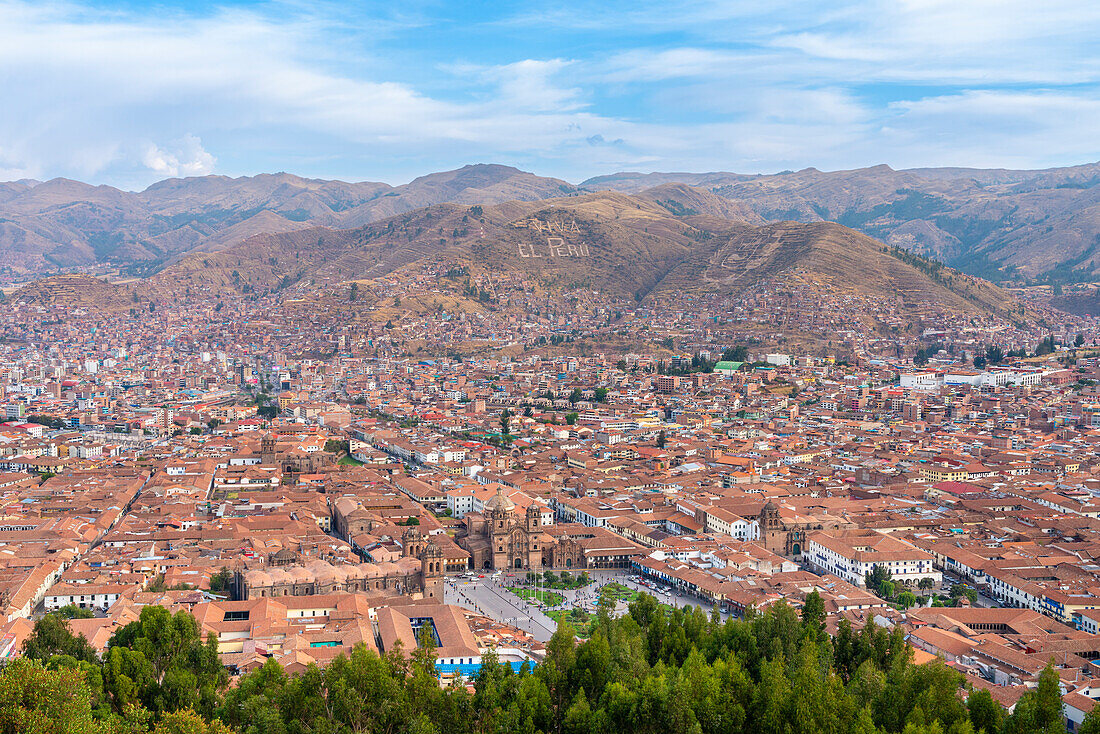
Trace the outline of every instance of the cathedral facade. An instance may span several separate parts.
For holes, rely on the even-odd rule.
[[[509,569],[541,569],[543,549],[548,539],[542,530],[540,512],[536,505],[530,505],[522,517],[518,515],[515,504],[498,489],[497,494],[486,503],[482,513],[468,513],[464,518],[467,534],[457,539],[458,544],[471,554],[471,568],[500,570]]]

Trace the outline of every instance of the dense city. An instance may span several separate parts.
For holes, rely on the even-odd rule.
[[[833,648],[831,663],[848,685],[858,664],[841,662],[839,646],[881,635],[890,660],[947,667],[968,705],[1019,719],[1054,689],[1067,725],[1080,726],[1100,694],[1100,360],[1095,319],[1063,316],[1055,328],[1036,329],[928,309],[915,316],[835,290],[764,284],[735,307],[716,298],[632,304],[587,291],[534,297],[524,282],[460,283],[486,306],[483,311],[446,310],[456,271],[435,269],[411,277],[331,288],[310,313],[295,297],[220,298],[182,306],[163,299],[112,311],[11,298],[1,319],[0,378],[6,422],[0,427],[0,487],[3,491],[0,656],[110,660],[123,642],[184,616],[214,678],[185,706],[164,704],[164,692],[133,698],[158,716],[186,709],[244,726],[210,702],[277,669],[291,677],[332,670],[369,651],[385,661],[404,658],[451,690],[483,688],[489,659],[522,678],[561,666],[562,648],[631,633],[629,618],[652,632],[652,615],[709,626],[779,624],[795,613]],[[787,333],[809,333],[822,330],[807,352],[783,351]],[[104,681],[109,710],[126,711],[117,682]],[[649,663],[688,665],[690,655],[657,651]],[[614,339],[648,347],[628,352],[601,351]],[[578,706],[571,692],[556,716]]]

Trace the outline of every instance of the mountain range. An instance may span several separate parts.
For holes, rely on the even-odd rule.
[[[397,187],[375,182],[352,183],[307,179],[283,173],[237,178],[210,176],[164,180],[136,193],[64,179],[0,183],[0,259],[9,273],[43,274],[69,267],[102,263],[123,268],[134,274],[149,274],[191,252],[216,252],[257,234],[288,232],[319,225],[336,228],[349,228],[440,202],[492,204],[515,199],[544,199],[579,192],[578,188],[557,179],[540,177],[505,166],[477,165],[426,176]]]
[[[567,292],[581,288],[639,302],[711,295],[736,296],[758,288],[787,288],[793,282],[881,299],[883,303],[930,304],[960,313],[996,314],[1014,321],[1026,314],[1021,304],[1000,287],[880,242],[850,228],[832,222],[745,222],[755,216],[704,190],[679,184],[667,184],[635,194],[606,191],[535,201],[510,201],[494,205],[444,203],[417,209],[357,227],[341,229],[313,226],[256,235],[216,251],[190,252],[149,277],[113,284],[82,274],[62,274],[40,280],[13,293],[12,301],[39,304],[60,301],[72,306],[119,310],[150,300],[211,300],[233,295],[276,294],[283,302],[345,293],[351,280],[364,284],[364,297],[370,299],[370,282],[400,273],[461,273],[453,282],[455,294],[472,272],[493,282],[515,277],[533,292]],[[722,215],[699,213],[696,208],[721,210]]]
[[[885,165],[849,171],[823,172],[813,169],[768,175],[724,173],[621,173],[593,178],[576,185],[503,166],[482,164],[425,176],[398,187],[376,182],[352,183],[303,178],[284,173],[235,178],[212,176],[163,180],[138,193],[62,179],[0,183],[0,275],[11,281],[94,265],[112,266],[134,275],[153,275],[196,254],[216,254],[238,246],[257,235],[288,235],[320,227],[351,231],[436,205],[489,207],[547,201],[606,191],[635,195],[679,218],[705,215],[754,227],[773,222],[838,223],[892,246],[944,262],[961,271],[998,281],[1027,279],[1058,283],[1094,279],[1100,266],[1100,164],[1034,171],[939,168],[894,170]]]
[[[1073,167],[1031,171],[995,169],[935,168],[896,170],[884,165],[848,171],[824,172],[813,169],[769,175],[661,173],[645,174],[623,173],[589,179],[580,185],[585,189],[611,189],[632,193],[672,182],[691,185],[743,205],[766,221],[789,220],[804,222],[835,221],[893,245],[931,257],[969,273],[996,280],[1037,279],[1057,283],[1092,280],[1100,267],[1100,163]]]

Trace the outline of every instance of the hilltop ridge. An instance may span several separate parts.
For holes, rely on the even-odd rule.
[[[285,173],[245,177],[207,176],[164,180],[138,192],[124,192],[109,186],[93,186],[66,179],[0,184],[0,253],[6,274],[47,273],[62,268],[105,263],[139,274],[152,273],[192,251],[212,251],[229,247],[257,234],[291,231],[315,224],[346,229],[444,201],[490,204],[516,199],[542,199],[576,193],[579,189],[559,179],[544,178],[502,165],[471,165],[452,171],[429,174],[397,187],[378,182],[354,183],[303,178]]]
[[[255,235],[290,232],[316,226],[349,230],[436,204],[493,206],[515,201],[542,201],[612,190],[660,203],[676,216],[707,214],[753,224],[783,221],[812,222],[833,221],[903,249],[945,262],[956,269],[997,281],[1024,280],[1059,283],[1091,280],[1100,273],[1100,163],[1033,171],[1000,169],[920,168],[896,170],[884,164],[859,169],[823,172],[813,167],[775,174],[626,172],[593,177],[577,185],[498,164],[477,164],[423,176],[398,186],[376,181],[353,182],[304,178],[286,172],[234,178],[218,175],[163,180],[137,193],[65,179],[0,182],[0,281],[19,284],[32,277],[82,268],[117,269],[131,275],[150,275],[195,252],[214,252],[234,246]]]
[[[743,221],[699,212],[693,207],[711,204],[734,216],[742,210],[707,192],[683,186],[667,186],[636,196],[608,191],[537,202],[512,201],[494,206],[443,204],[428,207],[352,229],[311,228],[257,236],[219,252],[191,254],[149,279],[149,288],[199,294],[276,292],[302,294],[348,282],[381,278],[409,266],[430,263],[466,264],[524,275],[550,290],[582,287],[640,299],[687,292],[736,294],[798,271],[839,283],[856,293],[934,303],[961,312],[1014,314],[1020,311],[1013,298],[996,286],[893,248],[836,223],[765,223],[748,211]]]

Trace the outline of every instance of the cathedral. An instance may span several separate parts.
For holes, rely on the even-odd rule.
[[[403,535],[403,556],[394,562],[335,565],[320,559],[300,559],[297,553],[284,549],[272,554],[262,567],[237,570],[235,575],[233,592],[235,599],[244,600],[260,597],[307,596],[337,593],[369,593],[387,596],[417,595],[442,602],[446,569],[443,552],[431,537],[425,537],[417,528],[411,528]]]
[[[498,489],[497,494],[486,502],[482,513],[469,513],[465,516],[466,534],[458,539],[458,544],[471,554],[471,566],[475,569],[541,569],[543,549],[550,540],[542,531],[539,506],[532,504],[521,519],[517,514],[515,504]]]

